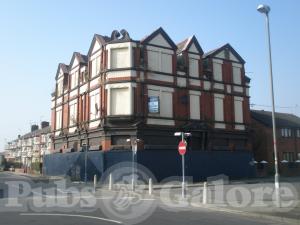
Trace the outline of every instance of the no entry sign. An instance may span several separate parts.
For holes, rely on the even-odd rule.
[[[186,143],[184,141],[180,141],[178,147],[178,151],[180,155],[185,155],[186,151]]]

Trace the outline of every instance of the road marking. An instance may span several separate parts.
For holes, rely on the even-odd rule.
[[[106,221],[119,224],[123,224],[122,223],[121,221],[113,220],[105,218],[99,217],[89,216],[83,215],[67,214],[59,214],[43,213],[20,213],[21,216],[58,216],[71,217],[75,217],[86,218],[99,220]]]

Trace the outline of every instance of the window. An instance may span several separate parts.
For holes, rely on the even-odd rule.
[[[68,107],[70,107],[70,111],[69,124],[71,126],[75,125],[77,122],[77,102],[73,103]]]
[[[296,131],[296,135],[299,139],[300,137],[300,129],[297,129]]]
[[[190,94],[190,117],[191,119],[195,119],[200,120],[200,96],[198,95]]]
[[[238,123],[243,123],[243,103],[242,105],[243,101],[242,103],[243,99],[241,98],[235,98],[234,101],[234,106],[235,118],[235,122]]]
[[[173,110],[172,97],[172,93],[167,91],[162,91],[161,94],[161,116],[164,117],[171,117],[169,118],[173,117]]]
[[[111,62],[110,64],[112,69],[119,68],[123,68],[130,67],[129,62],[129,52],[128,48],[118,48],[116,49],[111,49]]]
[[[57,96],[59,96],[63,94],[63,79],[62,79],[58,81],[57,88]]]
[[[75,88],[78,84],[78,73],[80,72],[76,71],[74,72],[76,73],[72,73],[71,76],[71,89]]]
[[[159,112],[155,114],[156,116],[167,117],[172,118],[173,116],[173,94],[171,91],[162,89],[162,90],[157,89],[157,90],[150,89],[149,88],[148,93],[149,98],[154,98],[159,99]],[[149,113],[151,113],[150,109],[148,109],[149,111]],[[153,114],[154,113],[150,114],[153,115]]]
[[[223,122],[224,120],[224,119],[223,98],[221,97],[217,97],[215,96],[214,100],[215,116],[215,121],[219,121]]]
[[[232,68],[233,70],[233,83],[236,84],[241,85],[242,81],[241,83],[241,68],[233,66]]]
[[[161,53],[161,70],[159,71],[167,73],[172,73],[172,55],[170,54],[165,53]]]
[[[282,128],[281,131],[281,136],[284,137],[291,137],[292,135],[291,133],[291,129],[287,128]]]
[[[91,75],[93,77],[94,77],[98,75],[100,71],[100,56],[97,57],[91,61],[92,68]]]
[[[214,80],[218,81],[222,81],[223,80],[222,77],[222,64],[217,62],[213,62],[213,74]]]
[[[61,129],[62,125],[62,109],[60,109],[56,111],[56,127],[57,131],[59,129]]]
[[[294,160],[294,153],[292,152],[284,152],[283,155],[283,160],[288,160],[286,161],[293,162]]]
[[[215,95],[214,100],[214,108],[215,112],[214,113],[216,123],[215,124],[215,128],[225,128],[225,124],[223,123],[224,119],[224,105],[223,100],[224,96],[222,95]]]
[[[110,91],[111,97],[110,101],[111,99],[110,109],[111,115],[129,115],[130,113],[129,97],[130,98],[129,88],[125,87],[126,88],[112,88]]]
[[[189,58],[189,75],[192,77],[199,77],[199,66],[198,62],[199,62],[198,60],[193,58]]]
[[[90,118],[91,120],[99,118],[100,114],[100,97],[99,92],[95,93],[90,96]]]
[[[148,109],[149,113],[159,113],[160,111],[160,109],[159,96],[152,96],[148,97]]]
[[[148,69],[154,71],[169,73],[172,73],[172,54],[164,53],[157,51],[148,50]]]
[[[88,75],[86,71],[82,71],[80,75],[80,82],[81,84],[87,82],[88,80]]]

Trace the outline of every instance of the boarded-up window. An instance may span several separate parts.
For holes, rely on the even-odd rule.
[[[189,58],[189,75],[192,77],[199,77],[199,68],[198,61],[197,59]]]
[[[214,99],[215,116],[215,121],[223,122],[224,120],[224,109],[223,98],[218,96],[215,96]]]
[[[110,107],[111,115],[129,115],[130,113],[130,99],[129,88],[125,87],[127,88],[115,88],[111,89],[111,102]]]
[[[96,93],[92,93],[90,97],[90,118],[91,120],[99,118],[100,114],[100,97],[99,92],[94,92]]]
[[[58,110],[56,112],[56,129],[61,129],[62,125],[62,109]]]
[[[232,67],[233,71],[233,83],[235,84],[239,84],[240,86],[241,82],[241,69],[238,67],[234,67],[234,66]]]
[[[213,62],[213,74],[214,80],[218,81],[222,81],[222,64],[215,62]]]
[[[147,58],[148,56],[148,69],[154,71],[159,71],[160,69],[160,56],[158,51],[150,51],[149,49],[148,53]]]
[[[161,70],[159,71],[167,73],[172,73],[172,55],[170,54],[162,53],[161,56]]]
[[[92,67],[91,76],[94,77],[99,74],[100,70],[100,56],[97,57],[91,61]]]
[[[111,49],[111,67],[112,69],[117,68],[123,68],[130,67],[129,62],[129,52],[128,48],[119,48],[115,49]]]
[[[159,113],[153,115],[172,118],[173,116],[173,96],[172,92],[165,90],[155,90],[149,89],[148,92],[148,96],[151,97],[155,97],[155,96],[159,97]]]
[[[75,88],[78,84],[78,76],[79,72],[77,71],[75,71],[75,72],[71,74],[71,89]]]
[[[163,53],[158,51],[156,51],[148,50],[148,69],[154,71],[169,73],[172,73],[172,54]]]
[[[190,117],[191,119],[195,119],[199,120],[200,118],[200,97],[199,95],[195,95],[191,94],[190,97]]]
[[[235,120],[236,123],[243,123],[243,108],[242,99],[238,98],[235,98],[234,103]]]
[[[164,117],[168,117],[172,118],[173,116],[173,108],[172,93],[170,92],[162,91],[161,94],[161,105],[160,103],[161,109],[161,116]]]
[[[69,122],[70,126],[75,125],[75,124],[77,121],[77,103],[75,102],[76,103],[72,103],[70,106],[70,117]]]

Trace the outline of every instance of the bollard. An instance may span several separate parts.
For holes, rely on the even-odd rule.
[[[111,190],[112,190],[113,183],[112,185],[113,182],[112,179],[112,175],[110,172],[109,177],[109,185],[108,189]]]
[[[203,204],[207,204],[207,196],[208,198],[207,193],[207,182],[204,182],[203,185],[203,197],[202,202]]]
[[[97,175],[95,173],[94,178],[94,194],[96,191],[97,179]]]
[[[153,187],[152,182],[152,178],[149,178],[149,184],[148,182],[149,186],[149,195],[152,195]]]

